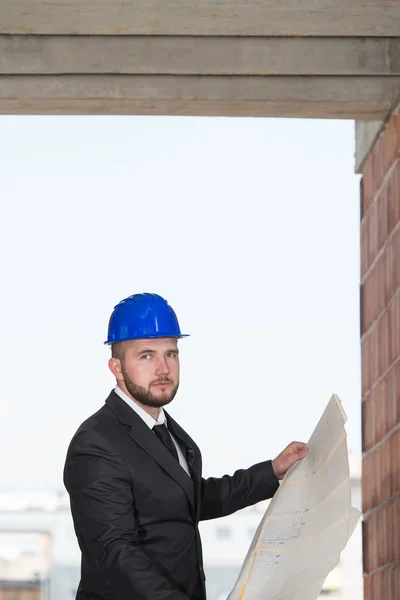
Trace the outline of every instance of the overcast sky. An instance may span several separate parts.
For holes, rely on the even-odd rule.
[[[162,294],[176,310],[183,332],[192,335],[180,342],[182,373],[181,388],[169,411],[198,442],[203,452],[205,475],[219,475],[277,455],[293,438],[307,441],[332,393],[338,393],[348,417],[349,444],[354,454],[360,454],[359,245],[359,176],[354,174],[354,124],[350,121],[256,119],[117,117],[0,117],[2,305],[0,448],[2,457],[0,487],[62,488],[62,470],[68,442],[82,420],[101,407],[114,382],[106,364],[110,353],[104,343],[110,314],[116,302],[133,293],[147,291]]]

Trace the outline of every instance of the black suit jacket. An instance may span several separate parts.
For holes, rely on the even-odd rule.
[[[201,544],[198,528],[198,521],[224,516],[272,496],[278,488],[279,483],[273,472],[270,460],[236,472],[232,477],[202,479],[201,451],[184,430],[166,413],[168,427],[185,452],[191,473],[190,477],[149,427],[115,392],[111,392],[104,407],[84,422],[73,437],[68,450],[64,472],[64,483],[69,493],[75,530],[82,555],[81,577],[76,600],[205,600],[205,590]]]

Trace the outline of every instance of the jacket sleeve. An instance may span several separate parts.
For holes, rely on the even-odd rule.
[[[119,600],[156,600],[188,600],[187,596],[173,587],[138,544],[138,532],[134,517],[133,494],[128,469],[120,455],[111,442],[98,432],[91,430],[84,430],[77,433],[69,446],[64,472],[64,482],[70,496],[71,509],[77,534],[83,541],[98,568],[109,582],[115,587]]]
[[[257,464],[246,470],[238,470],[231,476],[226,475],[221,478],[214,478],[202,479],[200,520],[206,520],[226,516],[236,511],[261,501],[272,497],[275,493],[279,486],[279,481],[273,472],[272,461],[266,461]]]

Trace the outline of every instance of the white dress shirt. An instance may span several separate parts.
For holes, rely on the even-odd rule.
[[[117,385],[114,390],[116,394],[130,406],[142,419],[151,430],[154,426],[163,424],[168,425],[166,417],[162,407],[160,409],[156,420],[140,406],[134,401],[120,388]],[[180,465],[186,472],[190,476],[189,468],[185,457],[177,441],[170,432],[169,432],[177,451]]]

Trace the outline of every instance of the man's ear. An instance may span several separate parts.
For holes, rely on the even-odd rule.
[[[114,376],[118,381],[122,381],[123,377],[120,359],[113,357],[111,357],[108,362],[108,366],[110,370]]]

